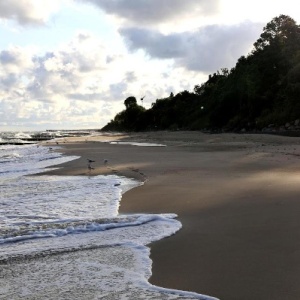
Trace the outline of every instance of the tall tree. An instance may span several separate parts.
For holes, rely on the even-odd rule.
[[[124,101],[124,106],[125,104],[126,109],[131,108],[137,106],[137,101],[135,97],[131,96],[129,97]]]
[[[263,32],[258,40],[254,44],[255,50],[262,50],[266,48],[275,44],[277,46],[282,45],[293,42],[299,41],[299,27],[294,20],[290,17],[286,15],[281,15],[278,17],[276,17],[264,27]]]

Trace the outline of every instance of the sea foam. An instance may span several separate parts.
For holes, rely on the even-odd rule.
[[[150,243],[175,234],[182,227],[175,214],[144,214],[120,215],[118,211],[122,195],[127,189],[139,187],[142,183],[135,180],[117,176],[37,176],[33,174],[42,172],[45,168],[78,158],[62,156],[59,152],[59,148],[53,148],[32,146],[5,146],[0,149],[0,161],[1,165],[0,182],[1,187],[0,196],[0,278],[0,291],[1,299],[155,299],[214,299],[199,294],[161,288],[149,284],[148,280],[151,275],[151,263],[148,246]]]

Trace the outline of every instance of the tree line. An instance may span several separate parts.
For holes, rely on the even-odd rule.
[[[193,92],[183,91],[175,95],[171,93],[169,97],[156,100],[150,109],[146,109],[137,104],[136,98],[132,96],[125,100],[125,109],[116,115],[107,125],[102,128],[103,131],[134,131],[157,130],[226,130],[230,131],[239,130],[259,130],[267,126],[278,126],[300,118],[300,26],[290,17],[286,15],[281,15],[271,20],[264,28],[262,33],[255,43],[252,51],[246,56],[240,57],[232,69],[222,69],[210,75],[206,82],[195,86]]]

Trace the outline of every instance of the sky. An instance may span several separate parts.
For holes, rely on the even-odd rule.
[[[207,81],[208,75],[224,68],[234,68],[238,58],[251,52],[254,43],[259,37],[265,25],[280,14],[290,15],[299,25],[300,21],[300,3],[295,0],[122,0],[0,0],[0,131],[31,131],[51,129],[100,129],[110,121],[119,112],[124,109],[124,100],[130,96],[136,97],[138,103],[148,109],[158,99],[187,90],[193,92],[194,86]]]

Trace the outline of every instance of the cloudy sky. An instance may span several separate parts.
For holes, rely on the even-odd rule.
[[[281,14],[287,14],[300,23],[300,4],[294,0],[136,0],[0,0],[0,130],[13,130],[20,131],[31,130],[101,128],[124,108],[123,103],[128,96],[135,96],[138,100],[145,96],[143,105],[148,109],[156,99],[185,90],[192,91],[195,85],[206,81],[209,75],[221,69],[234,67],[238,58],[250,52],[253,44],[259,36],[267,22]]]

